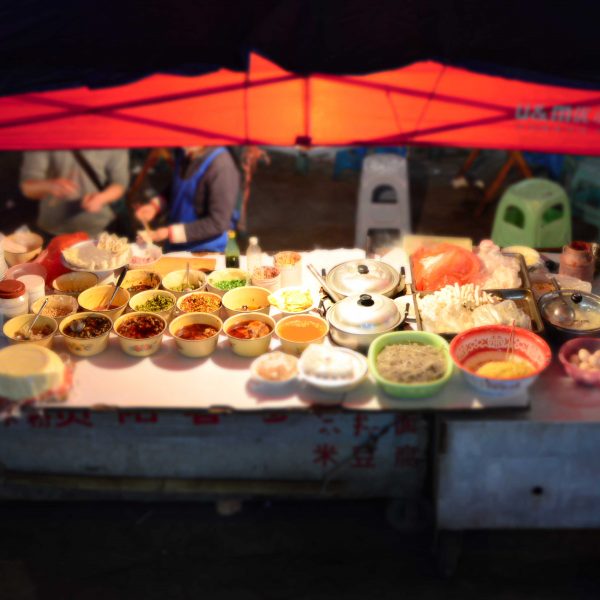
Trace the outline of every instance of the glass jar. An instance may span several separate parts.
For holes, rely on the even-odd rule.
[[[27,314],[28,310],[28,295],[24,284],[17,280],[8,279],[0,282],[0,318],[5,321],[19,315]]]
[[[579,241],[575,241],[564,247],[560,259],[560,264],[559,273],[571,276],[587,282],[592,282],[594,271],[594,260],[591,243]]]

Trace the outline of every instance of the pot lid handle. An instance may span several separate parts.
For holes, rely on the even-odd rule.
[[[357,269],[360,274],[365,274],[369,273],[369,269],[367,265],[363,264],[359,264],[361,265],[358,265]]]
[[[360,306],[369,307],[374,305],[374,301],[370,295],[368,294],[361,294],[357,302]]]

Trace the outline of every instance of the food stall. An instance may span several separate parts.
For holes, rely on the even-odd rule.
[[[504,435],[543,436],[550,419],[555,419],[582,451],[595,433],[597,388],[574,387],[554,358],[527,391],[501,398],[484,396],[467,385],[464,373],[454,370],[438,378],[445,385],[426,398],[394,397],[375,381],[374,370],[353,389],[333,393],[296,380],[276,389],[257,384],[251,373],[252,358],[233,354],[230,338],[221,332],[209,357],[183,357],[171,332],[162,332],[148,357],[127,355],[119,334],[106,330],[101,353],[88,357],[72,355],[57,324],[52,330],[55,351],[67,356],[69,380],[58,403],[39,398],[34,405],[5,415],[0,436],[1,494],[5,497],[80,497],[92,493],[113,497],[169,494],[180,497],[273,494],[421,497],[432,454],[436,456],[437,508],[439,525],[451,529],[489,525],[489,521],[470,511],[467,467],[479,485],[482,501],[499,492],[510,470],[497,471],[493,459],[487,480],[479,468],[480,456],[493,456]],[[229,22],[220,15],[191,21],[209,31],[172,27],[185,38],[160,50],[177,49],[159,74],[149,74],[139,35],[133,39],[126,27],[119,32],[136,51],[124,52],[123,38],[97,35],[96,55],[118,57],[143,58],[143,68],[116,73],[105,65],[73,65],[67,78],[39,72],[39,56],[53,56],[71,66],[76,42],[48,53],[34,43],[23,45],[36,60],[3,80],[0,148],[4,150],[182,146],[201,144],[281,144],[293,146],[390,145],[418,144],[599,154],[599,101],[596,89],[563,86],[565,74],[544,52],[557,52],[554,37],[510,10],[500,11],[495,31],[503,41],[508,30],[514,33],[516,60],[501,64],[518,66],[532,57],[531,69],[545,71],[534,83],[521,81],[508,67],[481,73],[490,39],[482,35],[469,64],[478,72],[465,70],[464,54],[454,42],[466,42],[472,52],[472,22],[448,19],[446,13],[435,14],[439,28],[415,18],[389,20],[386,10],[374,13],[362,2],[351,28],[340,28],[337,13],[317,11],[317,31],[326,19],[331,36],[312,36],[311,52],[298,52],[293,17],[282,26],[277,16],[246,8],[242,14],[253,24],[250,37],[245,26],[232,54]],[[422,27],[418,40],[431,42],[430,49],[407,50],[401,65],[389,49],[388,23],[399,21],[411,36]],[[365,255],[360,249],[315,252],[301,257],[303,266],[315,265],[317,272]],[[399,320],[391,328],[418,329],[422,312],[410,289],[398,301]],[[529,305],[529,318],[540,332],[540,314],[524,281],[517,293],[495,288],[497,299]],[[356,69],[356,61],[372,44],[354,44],[364,23],[372,24],[374,15],[381,19],[374,41],[383,44]],[[174,16],[168,6],[168,14],[155,11],[140,32],[154,57],[156,35]],[[98,284],[113,286],[114,272],[86,274],[90,290]],[[198,50],[199,39],[206,44],[195,68],[179,63]],[[5,292],[18,314],[23,293],[15,286]],[[320,285],[306,269],[300,281],[318,295]],[[64,37],[64,19],[43,19],[36,24],[45,31],[55,21]],[[395,270],[404,265],[409,284],[412,274],[408,260],[389,259]],[[575,392],[585,407],[561,408]],[[446,56],[432,31],[447,35]],[[573,43],[595,37],[573,34],[581,23],[570,29]],[[277,350],[282,338],[272,335],[269,350]],[[469,291],[475,304],[480,303],[482,289]],[[108,13],[97,23],[100,31],[111,21]],[[527,452],[530,446],[515,443],[514,452]],[[283,32],[286,43],[272,37],[273,31]],[[219,256],[208,271],[224,267]],[[534,492],[529,501],[540,505],[540,493]],[[434,321],[425,301],[425,321]],[[505,45],[495,45],[499,62]],[[481,23],[489,24],[489,14],[481,12]],[[281,57],[272,46],[288,49]],[[263,53],[247,54],[249,45]],[[542,32],[532,45],[532,31]],[[32,36],[42,44],[48,36]],[[327,321],[333,336],[337,325]]]
[[[392,497],[415,502],[422,497],[433,448],[439,449],[439,518],[441,527],[473,526],[473,520],[460,521],[456,504],[463,500],[461,482],[465,448],[473,450],[467,458],[478,461],[473,439],[466,446],[461,435],[492,443],[478,435],[481,425],[515,427],[527,437],[525,426],[540,427],[541,413],[580,424],[574,411],[557,409],[577,391],[579,402],[591,409],[578,413],[588,424],[600,415],[594,407],[597,388],[575,387],[555,359],[530,388],[498,397],[480,394],[449,361],[450,372],[438,389],[412,396],[382,387],[365,357],[356,366],[359,380],[348,386],[327,387],[331,382],[312,382],[309,375],[270,382],[256,376],[253,366],[260,357],[276,354],[287,340],[276,325],[288,317],[274,304],[269,311],[275,327],[264,349],[248,357],[234,353],[230,337],[221,331],[208,355],[184,356],[172,327],[162,335],[157,349],[147,356],[130,356],[117,333],[118,321],[133,313],[125,311],[106,336],[106,349],[85,358],[70,352],[69,320],[88,313],[76,312],[64,318],[52,347],[66,363],[69,375],[68,390],[59,398],[38,399],[34,404],[5,415],[0,443],[3,471],[3,497],[87,497],[91,495],[121,498],[168,496],[183,498],[235,496],[296,495],[316,497]],[[335,314],[331,308],[343,306],[339,297],[335,303],[323,292],[322,283],[333,296],[343,292],[345,266],[378,286],[390,303],[399,319],[383,325],[391,330],[423,329],[425,305],[418,303],[429,296],[415,290],[414,267],[405,251],[397,248],[372,264],[360,248],[297,253],[295,281],[309,293],[309,303],[297,314]],[[153,262],[129,271],[124,283],[138,293],[127,300],[130,312],[145,294],[168,297],[186,277],[189,287],[219,283],[209,276],[202,280],[202,267],[214,274],[227,273],[222,255],[152,257]],[[112,291],[120,269],[95,272],[89,288],[76,297],[84,309],[86,294],[94,290]],[[141,291],[136,275],[151,271],[164,288]],[[180,291],[170,324],[189,314],[212,316],[205,312],[179,312],[182,302],[197,292]],[[533,317],[531,328],[541,327],[536,303],[530,304],[514,291],[497,298],[499,304],[508,296],[524,302]],[[510,256],[523,280],[520,292],[532,290],[524,259]],[[320,339],[319,347],[338,347],[339,338]],[[263,254],[262,265],[273,264],[274,258]],[[372,276],[381,273],[398,275],[388,280]],[[83,280],[90,272],[75,270],[76,278]],[[222,310],[228,306],[226,292],[221,295]],[[192,263],[189,274],[179,267]],[[258,289],[253,286],[241,286],[238,291]],[[324,280],[314,277],[323,272],[328,273]],[[350,346],[361,341],[350,336]],[[357,268],[370,266],[366,275]],[[353,276],[350,287],[360,284]],[[336,320],[324,321],[335,328]]]

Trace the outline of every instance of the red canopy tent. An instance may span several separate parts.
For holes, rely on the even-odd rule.
[[[361,76],[321,75],[299,76],[286,71],[254,53],[247,73],[223,69],[200,76],[155,75],[120,87],[96,89],[80,88],[0,97],[0,150],[198,145],[203,144],[336,145],[364,144],[369,145],[441,145],[589,154],[600,154],[600,91],[537,84],[475,73],[433,62],[420,62],[398,69]]]

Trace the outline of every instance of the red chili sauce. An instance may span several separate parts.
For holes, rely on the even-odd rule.
[[[271,327],[267,324],[257,320],[250,320],[246,321],[243,321],[229,328],[227,332],[230,336],[242,339],[254,339],[266,336],[271,332]]]
[[[199,340],[209,338],[217,334],[218,330],[214,327],[206,324],[197,323],[184,326],[174,333],[176,337],[187,340]]]
[[[144,339],[153,337],[161,333],[165,329],[164,321],[158,317],[150,315],[135,315],[123,321],[117,329],[117,332],[124,337],[135,339]]]

